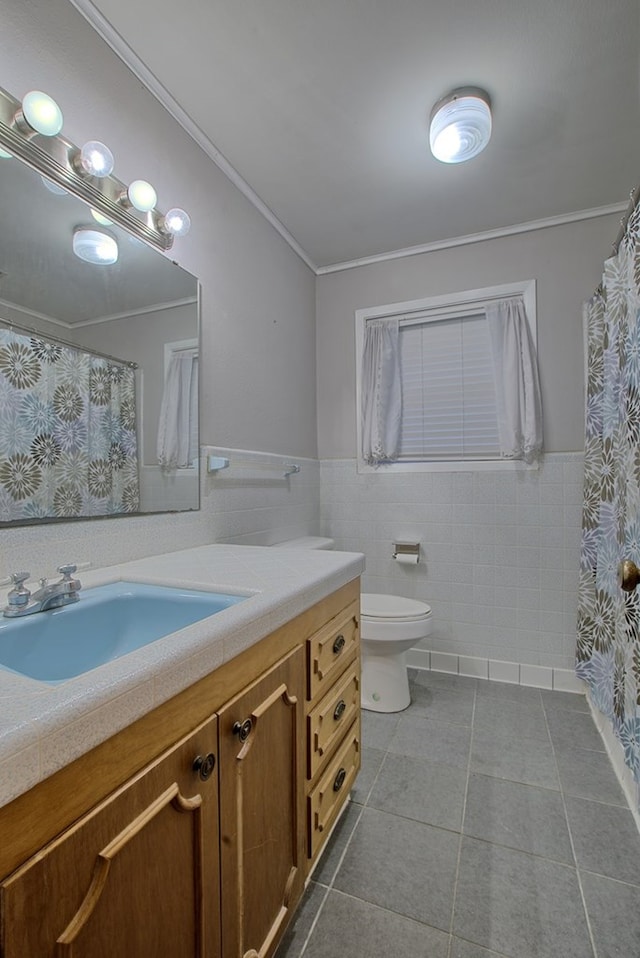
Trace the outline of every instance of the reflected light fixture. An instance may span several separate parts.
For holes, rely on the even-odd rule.
[[[63,123],[63,115],[57,103],[49,96],[43,92],[34,90],[27,93],[22,100],[21,109],[15,116],[16,123],[23,131],[26,124],[27,131],[40,133],[45,136],[55,136],[60,133]]]
[[[157,200],[157,195],[155,190],[151,184],[143,180],[134,180],[128,187],[126,195],[129,203],[136,209],[143,212],[151,211],[155,207]]]
[[[113,155],[107,146],[99,141],[94,140],[86,142],[74,160],[74,166],[78,172],[99,178],[109,176],[113,170],[114,164],[114,159]]]
[[[97,210],[91,208],[90,212],[94,220],[99,224],[103,226],[113,226],[113,221],[105,216]]]
[[[185,211],[179,208],[171,208],[162,218],[160,222],[160,229],[169,234],[175,236],[183,236],[188,233],[191,225],[190,217]]]
[[[67,189],[50,179],[45,175],[41,175],[41,180],[46,189],[51,193],[55,195],[69,195]]]
[[[86,262],[95,265],[111,265],[117,262],[118,256],[118,246],[116,241],[111,235],[101,231],[83,227],[79,227],[74,230],[73,239],[73,251],[76,256]]]
[[[0,159],[5,159],[12,158],[12,154],[2,149],[0,149]]]
[[[438,101],[433,108],[430,121],[430,147],[435,158],[445,163],[460,163],[475,157],[486,147],[490,139],[492,127],[492,120],[489,95],[483,90],[473,87],[465,87],[454,90]]]

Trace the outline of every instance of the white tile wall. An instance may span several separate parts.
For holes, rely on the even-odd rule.
[[[337,547],[366,553],[367,568],[363,581],[363,591],[394,593],[420,599],[432,605],[435,625],[424,649],[439,653],[556,669],[573,669],[582,494],[582,453],[548,454],[540,470],[521,472],[370,474],[357,475],[355,460],[324,460],[321,464],[321,533],[335,538]],[[397,539],[421,542],[421,563],[415,567],[398,565],[392,558],[393,544]],[[549,672],[537,674],[540,682],[548,678]]]

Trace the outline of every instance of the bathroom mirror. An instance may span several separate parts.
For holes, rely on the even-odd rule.
[[[198,280],[165,255],[113,223],[99,226],[86,202],[44,179],[39,173],[14,156],[0,159],[0,208],[3,227],[0,231],[0,332],[8,328],[27,345],[41,334],[43,343],[74,347],[105,360],[110,371],[121,368],[112,358],[135,370],[135,413],[131,415],[135,438],[129,445],[136,446],[133,470],[137,472],[139,492],[112,515],[199,509],[199,485],[197,443],[197,388],[190,414],[192,459],[185,467],[161,469],[158,463],[158,429],[166,372],[173,355],[190,356],[197,368],[199,333]],[[1,526],[105,515],[99,496],[85,496],[80,506],[71,502],[51,516],[42,508],[29,511],[16,504],[15,483],[0,466],[0,522]],[[6,380],[0,398],[0,454],[30,455],[34,438],[20,432],[25,423],[24,413],[15,409],[18,402],[32,399],[27,382],[18,383],[21,394],[9,396]],[[97,265],[80,259],[73,251],[74,232],[80,227],[104,231],[117,243],[118,259],[111,265]],[[90,447],[95,437],[91,434],[93,418],[87,427],[86,444]]]

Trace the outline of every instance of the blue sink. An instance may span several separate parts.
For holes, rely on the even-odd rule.
[[[56,684],[102,665],[216,613],[243,600],[246,596],[198,591],[128,582],[119,582],[82,591],[78,602],[71,605],[14,619],[0,618],[0,668],[27,676],[49,684]]]

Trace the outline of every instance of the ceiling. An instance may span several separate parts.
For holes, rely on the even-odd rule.
[[[397,0],[155,0],[72,0],[208,151],[256,203],[312,267],[317,269],[417,246],[446,243],[454,238],[623,203],[640,178],[640,7],[636,0]],[[428,121],[432,104],[450,90],[467,84],[486,88],[493,102],[494,132],[487,150],[466,164],[446,165],[434,160],[428,149]]]

